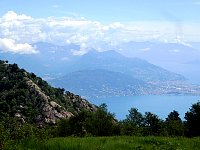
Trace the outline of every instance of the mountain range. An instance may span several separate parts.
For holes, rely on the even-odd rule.
[[[126,42],[128,43],[123,43],[115,47],[115,50],[121,54],[126,56],[129,57],[136,57],[144,59],[151,63],[158,65],[166,69],[183,75],[187,77],[191,82],[196,83],[200,83],[200,79],[198,75],[200,74],[200,69],[199,65],[200,59],[200,44],[192,42],[193,43],[176,42],[178,43],[157,42]]]
[[[37,74],[50,82],[53,86],[64,88],[71,91],[86,97],[100,97],[119,96],[136,95],[159,94],[199,94],[199,86],[190,84],[184,76],[162,68],[143,59],[141,59],[142,57],[148,60],[149,57],[155,60],[164,60],[164,55],[166,56],[166,60],[170,60],[174,62],[178,56],[172,54],[166,49],[180,49],[185,52],[184,55],[187,55],[186,51],[190,48],[194,51],[194,55],[198,57],[195,50],[188,46],[179,44],[159,44],[148,42],[143,43],[135,42],[127,43],[118,47],[113,47],[114,50],[107,50],[100,52],[94,49],[88,49],[89,52],[83,55],[74,55],[74,52],[80,49],[80,46],[72,44],[64,46],[60,46],[47,43],[40,42],[33,44],[39,52],[38,54],[26,55],[19,54],[1,53],[0,58],[11,62],[15,62],[19,64],[19,66]],[[152,51],[150,56],[145,53]],[[167,51],[167,53],[163,53]]]
[[[80,94],[86,97],[108,97],[117,96],[140,95],[149,95],[153,94],[157,95],[164,94],[199,94],[199,87],[194,85],[188,84],[187,80],[184,76],[166,70],[162,68],[155,65],[151,64],[144,60],[137,58],[129,58],[124,56],[120,54],[115,51],[110,51],[100,52],[92,51],[88,53],[77,58],[73,62],[73,69],[70,70],[73,71],[64,76],[48,81],[56,86],[63,87],[72,91]]]

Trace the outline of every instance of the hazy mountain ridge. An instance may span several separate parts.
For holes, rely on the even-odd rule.
[[[200,59],[200,44],[196,42],[184,43],[179,42],[175,43],[159,42],[126,42],[128,43],[123,43],[115,47],[115,48],[119,53],[129,57],[136,57],[141,58],[147,60],[147,61],[160,66],[164,68],[173,72],[175,72],[187,77],[190,81],[190,82],[198,84],[200,83],[200,80],[198,75],[200,74],[200,67],[198,66]]]
[[[199,59],[200,55],[200,47],[199,49],[195,46],[193,46],[188,43],[171,43],[151,42],[127,42],[129,43],[124,43],[116,47],[116,50],[120,53],[126,56],[131,56],[142,58],[148,61],[164,61],[162,62],[169,61],[183,63],[185,63],[191,60],[194,60]]]
[[[185,78],[184,77],[180,75],[166,70],[162,68],[155,65],[151,64],[144,60],[137,58],[129,58],[122,55],[112,50],[113,51],[97,52],[90,52],[84,55],[79,60],[78,59],[74,65],[77,70],[90,69],[104,69],[108,70],[122,73],[127,74],[137,79],[142,80],[147,82],[151,81],[152,82],[171,80],[169,81],[176,80],[185,80]],[[78,67],[80,68],[76,68],[76,66]]]
[[[52,82],[50,79],[50,82],[57,86],[62,87],[69,88],[74,91],[84,96],[89,97],[102,97],[117,96],[140,95],[148,95],[155,94],[153,95],[168,94],[199,94],[198,89],[200,87],[186,83],[186,78],[180,75],[166,70],[160,67],[156,66],[138,58],[128,58],[114,51],[110,51],[100,52],[92,51],[80,57],[73,63],[74,69],[73,67],[74,72],[68,74],[62,77],[55,79]],[[120,78],[125,80],[117,80],[118,76],[120,76]]]
[[[128,95],[137,95],[143,93],[143,94],[148,92],[147,91],[143,91],[145,87],[149,86],[149,85],[142,81],[134,78],[128,75],[122,73],[104,70],[102,69],[98,69],[94,70],[85,70],[73,72],[66,75],[60,78],[50,81],[52,84],[58,87],[64,87],[70,90],[71,91],[79,93],[81,95],[88,97],[104,97]]]
[[[87,97],[106,96],[121,96],[139,94],[167,94],[171,93],[178,94],[198,94],[199,87],[188,83],[186,83],[186,78],[179,74],[174,73],[163,68],[152,64],[145,60],[134,57],[126,57],[119,53],[126,52],[126,49],[120,49],[120,47],[113,47],[114,50],[110,50],[102,52],[99,52],[93,49],[88,49],[89,52],[83,55],[74,55],[74,52],[81,48],[79,45],[70,44],[65,46],[61,46],[40,42],[33,44],[39,52],[39,54],[29,55],[2,53],[0,57],[1,58],[7,59],[12,62],[17,62],[22,67],[41,76],[49,81],[54,85],[68,89],[68,88],[77,93]],[[147,46],[158,47],[162,53],[165,48],[161,49],[164,44],[155,44],[151,42],[133,42],[128,44],[129,47],[131,43],[132,48],[127,48],[127,51],[135,48],[133,52],[140,51],[139,47],[145,47]],[[171,47],[177,46],[181,48],[188,47],[188,46],[173,43],[168,45]],[[97,77],[105,77],[101,81],[101,85],[95,83],[100,79]],[[137,84],[133,86],[136,80],[142,81],[142,84]],[[124,80],[116,81],[117,76]],[[146,49],[146,51],[154,51],[151,49]],[[159,59],[163,59],[161,55]],[[89,79],[85,79],[87,75]],[[102,72],[107,75],[102,75]],[[95,76],[91,75],[95,73]]]

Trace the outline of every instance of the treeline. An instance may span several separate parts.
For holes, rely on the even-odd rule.
[[[114,114],[110,113],[107,109],[106,103],[99,106],[96,112],[82,111],[69,119],[65,119],[61,120],[55,125],[48,125],[42,128],[38,128],[35,124],[23,124],[16,118],[9,118],[11,117],[4,118],[4,121],[0,122],[0,149],[15,149],[16,143],[26,143],[26,141],[35,140],[42,142],[46,139],[56,137],[79,136],[77,137],[92,136],[150,136],[188,136],[186,137],[200,136],[200,102],[196,102],[198,103],[193,104],[189,111],[185,113],[185,121],[182,121],[177,111],[170,112],[168,116],[165,120],[159,119],[159,117],[151,112],[147,112],[143,115],[135,108],[130,108],[129,113],[124,120],[120,121],[116,120]]]
[[[175,110],[169,113],[168,117],[164,120],[161,119],[156,115],[150,112],[146,112],[144,115],[135,108],[130,108],[129,113],[124,120],[120,121],[116,120],[113,113],[108,112],[106,104],[103,104],[99,106],[98,110],[94,113],[83,111],[68,120],[62,120],[58,123],[57,130],[57,136],[112,136],[117,135],[140,136],[185,136],[189,137],[196,136],[200,136],[200,102],[195,103],[197,104],[193,104],[189,111],[185,113],[185,121],[182,121],[180,117],[179,118],[179,113]]]

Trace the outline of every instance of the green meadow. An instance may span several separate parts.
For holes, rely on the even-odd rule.
[[[44,141],[30,140],[27,141],[17,145],[14,149],[25,150],[23,149],[32,150],[132,150],[166,150],[199,150],[200,148],[200,137],[191,138],[179,137],[161,137],[149,136],[145,137],[125,136],[120,136],[118,137],[82,137],[84,138],[76,137],[54,138],[47,140]]]

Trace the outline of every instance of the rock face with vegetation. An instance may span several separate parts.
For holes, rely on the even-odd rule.
[[[42,126],[45,124],[55,124],[57,120],[65,118],[69,118],[75,115],[81,111],[85,110],[93,112],[96,111],[97,107],[89,103],[87,100],[83,99],[79,96],[59,88],[54,88],[50,86],[47,82],[38,77],[33,73],[29,73],[24,70],[19,68],[16,64],[10,64],[6,61],[0,61],[0,119],[4,120],[9,117],[15,117],[19,119],[23,123],[27,122],[28,123],[35,123],[40,126]]]

